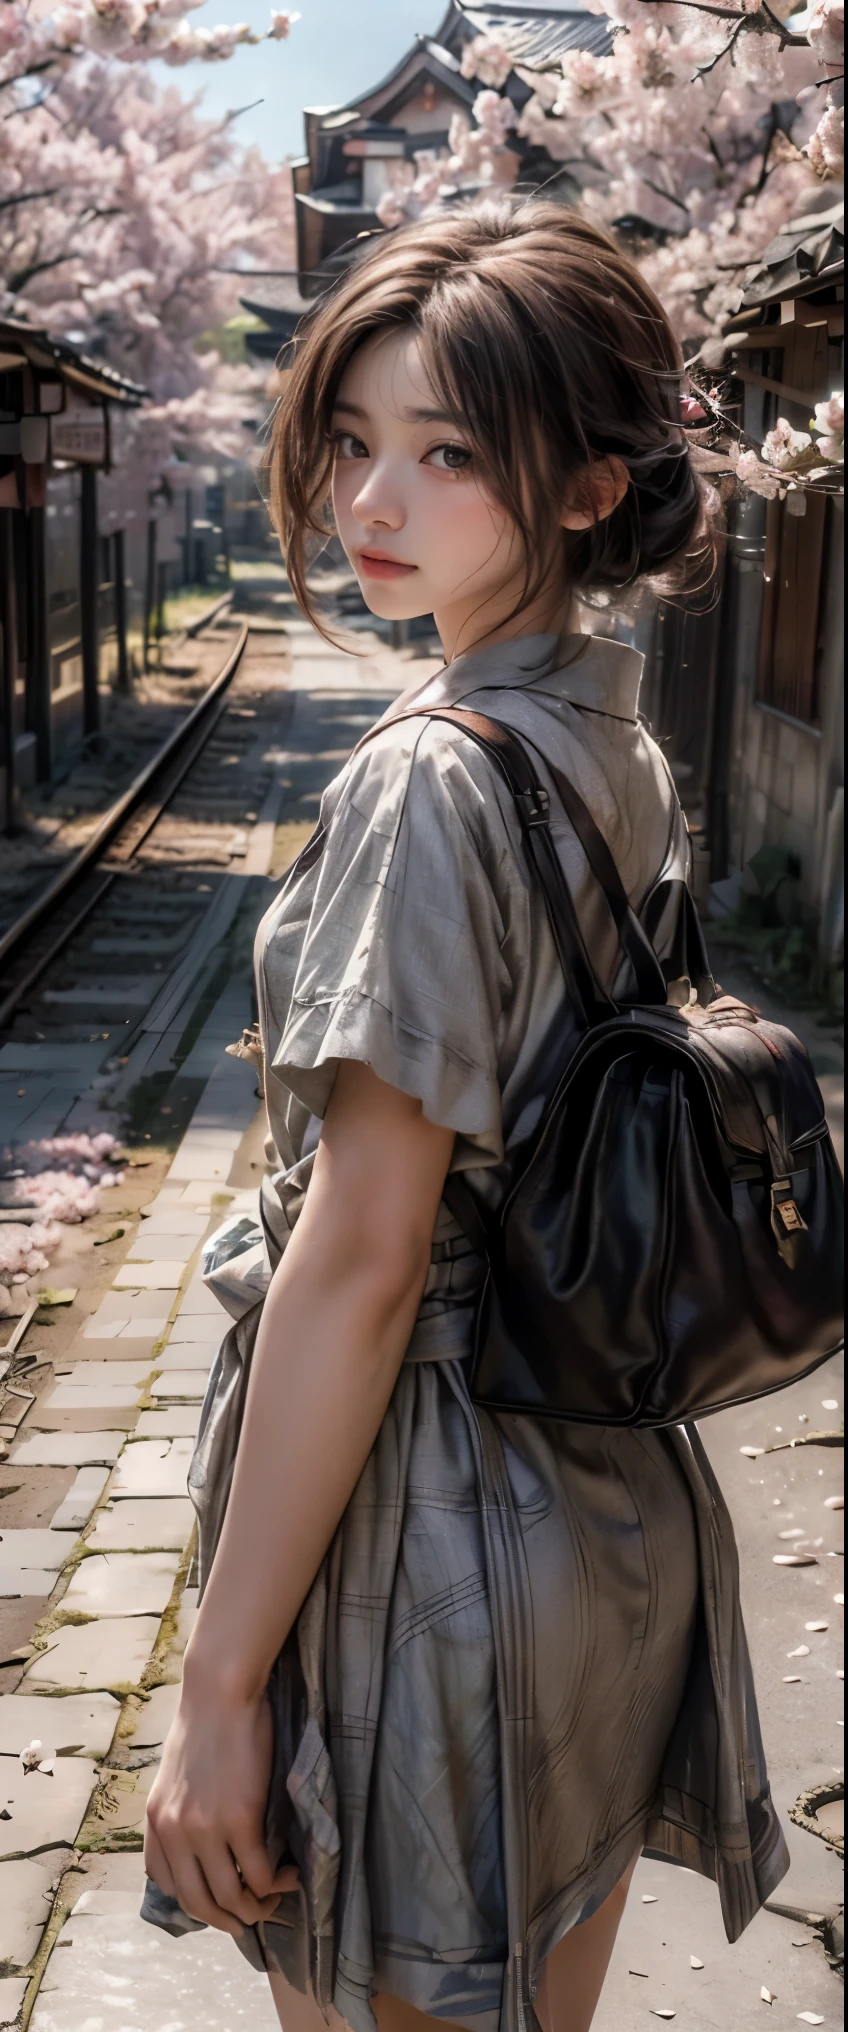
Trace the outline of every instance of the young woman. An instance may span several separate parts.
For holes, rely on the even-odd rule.
[[[708,516],[680,427],[681,359],[660,304],[603,233],[549,202],[457,212],[379,239],[308,321],[278,413],[271,462],[275,508],[292,585],[311,614],[306,564],[317,535],[335,526],[372,611],[393,619],[434,612],[446,659],[439,677],[397,703],[323,796],[320,833],[293,869],[258,931],[257,970],[269,1117],[283,1169],[262,1191],[273,1274],[267,1294],[224,1342],[192,1477],[201,1523],[202,1606],[185,1657],[183,1692],[148,1808],[146,1915],[178,1932],[198,1921],[229,1931],[270,1980],[284,2032],[320,2032],[322,2021],[364,2032],[410,2032],[427,2017],[474,2032],[589,2032],[636,1859],[646,1845],[717,1879],[728,1933],[735,1939],[783,1873],[786,1853],[768,1790],[740,1612],[733,1530],[698,1440],[679,1431],[613,1431],[482,1411],[469,1398],[467,1355],[482,1266],[442,1201],[447,1173],[461,1169],[481,1204],[495,1208],[575,1042],[577,1023],[507,785],[466,733],[409,707],[461,702],[502,720],[569,776],[591,807],[637,909],[660,874],[686,874],[687,832],[668,769],[638,716],[639,655],[574,629],[575,594],[710,574]],[[613,923],[562,811],[554,833],[597,973],[612,990],[620,965]],[[672,972],[676,925],[662,924],[658,952]]]

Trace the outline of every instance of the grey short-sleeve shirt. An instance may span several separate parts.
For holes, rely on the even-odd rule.
[[[457,1132],[452,1167],[476,1171],[478,1190],[497,1201],[510,1154],[532,1129],[573,1045],[576,1025],[540,890],[527,861],[512,798],[497,769],[459,728],[424,717],[397,719],[412,704],[466,704],[501,719],[532,743],[543,782],[548,759],[571,778],[594,813],[636,908],[659,877],[686,875],[690,853],[685,823],[666,763],[636,712],[642,659],[635,651],[600,637],[541,635],[473,651],[391,707],[380,734],[351,759],[322,798],[323,852],[309,867],[294,869],[258,929],[256,955],[270,1125],[284,1169],[275,1186],[288,1223],[296,1217],[340,1059],[368,1062],[382,1079],[419,1098],[427,1117]],[[612,920],[549,779],[554,834],[596,971],[612,988],[621,960]],[[456,1227],[443,1208],[424,1304],[469,1305]]]

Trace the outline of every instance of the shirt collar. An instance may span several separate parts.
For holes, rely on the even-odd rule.
[[[565,698],[582,708],[635,722],[644,657],[633,648],[608,638],[575,634],[535,634],[475,649],[459,657],[420,687],[411,687],[388,709],[387,720],[415,707],[449,706],[478,691],[506,688],[531,688],[550,696]]]

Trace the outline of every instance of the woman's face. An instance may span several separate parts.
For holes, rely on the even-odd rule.
[[[334,455],[332,494],[337,530],[370,609],[383,618],[401,620],[433,612],[448,657],[468,646],[503,621],[519,598],[523,581],[522,546],[514,523],[484,484],[469,435],[448,416],[430,386],[417,334],[404,329],[367,340],[348,363],[340,384],[332,420]]]

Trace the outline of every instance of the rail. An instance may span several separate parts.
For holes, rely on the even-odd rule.
[[[183,766],[172,773],[164,794],[151,813],[142,833],[134,841],[133,852],[152,828],[210,734],[219,717],[213,709],[229,685],[241,659],[249,631],[248,621],[241,623],[238,638],[218,676],[183,721],[101,819],[81,849],[0,938],[0,966],[13,956],[52,916],[77,883],[97,863],[152,784],[176,757],[181,757]],[[98,889],[30,972],[12,988],[0,1005],[0,1027],[7,1021],[17,1004],[95,906],[115,876],[113,870],[105,875]],[[194,742],[191,737],[197,731],[201,737]]]

